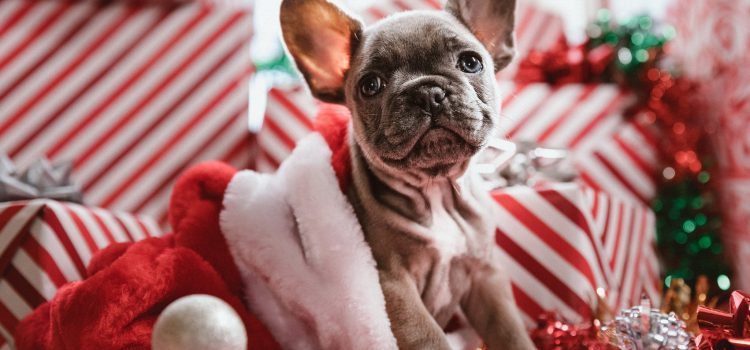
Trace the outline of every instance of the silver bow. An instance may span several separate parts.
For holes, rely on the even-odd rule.
[[[37,160],[24,171],[20,172],[6,155],[0,153],[0,201],[25,200],[39,198],[45,198],[80,203],[82,202],[82,194],[79,188],[71,182],[70,176],[72,169],[72,162],[68,161],[52,164],[45,158]]]
[[[525,185],[532,186],[537,183],[545,181],[552,182],[572,182],[578,175],[570,163],[568,150],[562,149],[542,147],[533,142],[526,141],[516,142],[495,138],[489,143],[487,148],[478,156],[480,160],[477,166],[479,173],[490,183],[490,187],[494,188],[518,185]]]
[[[688,350],[695,349],[694,344],[684,322],[677,317],[674,313],[664,314],[657,309],[652,308],[649,298],[643,297],[640,305],[627,309],[622,310],[614,320],[602,328],[602,332],[612,344],[622,349],[631,350]]]

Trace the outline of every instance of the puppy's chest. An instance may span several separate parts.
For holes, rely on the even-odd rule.
[[[472,240],[477,239],[475,229],[460,215],[455,207],[455,203],[450,202],[446,203],[445,195],[441,191],[441,187],[435,186],[425,189],[425,195],[430,207],[430,218],[426,233],[422,236],[428,243],[428,247],[435,252],[436,252],[440,261],[450,261],[455,257],[465,255],[469,252],[469,248]]]
[[[417,274],[418,283],[424,304],[440,323],[441,314],[452,314],[455,307],[469,284],[468,279],[475,261],[481,260],[483,255],[480,248],[486,235],[482,226],[462,215],[456,207],[456,203],[446,202],[445,196],[436,189],[428,189],[424,192],[430,204],[431,223],[427,226],[425,241],[427,242],[425,253],[430,257],[421,261],[429,261],[430,266],[423,266]]]

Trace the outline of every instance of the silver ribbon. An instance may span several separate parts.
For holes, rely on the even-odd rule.
[[[577,173],[570,162],[568,150],[563,149],[542,147],[535,143],[527,141],[515,142],[494,138],[480,155],[477,167],[479,172],[489,184],[489,187],[495,188],[519,185],[532,186],[540,182],[571,182],[577,178]]]
[[[5,154],[0,154],[0,201],[26,200],[40,198],[46,198],[63,201],[82,203],[82,194],[80,188],[71,182],[72,162],[68,161],[52,164],[45,158],[39,159],[22,172],[18,170],[13,162]]]
[[[610,343],[622,349],[629,350],[691,350],[696,348],[691,336],[687,331],[685,323],[677,317],[674,313],[664,314],[657,309],[652,308],[649,298],[643,297],[640,305],[627,309],[622,310],[614,320],[602,328],[602,332],[608,339]]]

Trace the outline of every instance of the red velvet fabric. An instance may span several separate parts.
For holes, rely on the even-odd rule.
[[[112,245],[96,254],[89,264],[85,280],[69,284],[62,288],[51,301],[39,307],[18,326],[15,333],[17,349],[149,349],[153,325],[161,311],[174,300],[192,294],[209,294],[220,298],[230,304],[238,313],[244,322],[248,331],[249,349],[278,349],[279,347],[264,326],[248,312],[241,300],[242,283],[219,228],[218,216],[221,209],[224,191],[236,170],[226,164],[211,162],[195,166],[184,173],[176,183],[170,206],[170,221],[176,233],[133,243],[121,243]]]
[[[350,112],[345,106],[330,104],[322,104],[314,121],[315,130],[321,134],[332,151],[332,165],[340,185],[340,188],[345,192],[348,186],[351,169],[350,150],[348,144],[348,124],[351,117]]]
[[[119,243],[102,250],[93,257],[87,269],[88,275],[83,281],[71,283],[63,287],[51,301],[42,305],[20,323],[15,332],[17,349],[149,349],[153,324],[163,309],[173,301],[183,296],[199,293],[213,295],[222,299],[234,307],[245,323],[248,333],[249,349],[279,349],[278,345],[263,325],[246,309],[241,300],[243,287],[239,272],[231,257],[219,226],[219,216],[226,187],[237,170],[228,165],[217,162],[208,162],[193,167],[180,176],[174,188],[169,210],[170,220],[174,234],[133,243]],[[317,131],[321,133],[333,151],[332,164],[342,188],[346,188],[350,170],[349,150],[347,144],[348,110],[338,106],[324,105],[315,123]]]

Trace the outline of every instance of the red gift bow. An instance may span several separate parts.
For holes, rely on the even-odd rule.
[[[739,291],[734,291],[730,297],[730,312],[725,312],[703,306],[699,306],[697,310],[697,315],[698,325],[702,334],[696,337],[696,344],[700,350],[746,349],[750,349],[750,294]]]
[[[530,53],[520,64],[515,80],[521,83],[533,83],[542,82],[550,84],[583,83],[590,83],[597,82],[602,76],[615,55],[613,46],[607,45],[602,45],[588,51],[585,44],[572,47],[563,41],[548,51],[543,52],[535,51]]]

